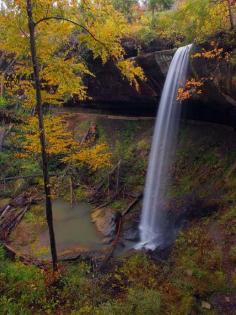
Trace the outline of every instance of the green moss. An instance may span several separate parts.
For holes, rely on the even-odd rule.
[[[114,209],[120,210],[124,210],[127,206],[127,201],[125,200],[117,200],[111,204],[110,207]]]
[[[76,188],[75,192],[74,190],[76,197],[77,201],[82,201],[87,200],[88,194],[87,190],[83,187],[79,187],[77,188]]]
[[[43,205],[32,205],[30,209],[26,214],[24,218],[24,221],[27,223],[38,224],[42,226],[46,224],[45,214],[45,210]]]

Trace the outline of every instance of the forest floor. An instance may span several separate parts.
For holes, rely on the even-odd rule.
[[[3,285],[0,291],[3,295],[0,305],[0,311],[7,307],[22,307],[24,314],[40,313],[68,314],[74,309],[76,314],[128,314],[148,314],[197,315],[201,314],[236,315],[236,150],[236,133],[230,128],[218,125],[182,121],[176,159],[172,169],[173,179],[169,192],[170,204],[177,213],[184,210],[187,216],[182,229],[168,254],[168,258],[163,260],[150,253],[138,252],[132,250],[121,256],[113,258],[104,266],[104,270],[99,271],[81,262],[61,267],[62,279],[52,287],[49,279],[51,275],[47,272],[43,277],[34,270],[26,277],[28,267],[18,266],[14,277],[7,274],[7,269],[1,271],[8,283],[0,277]],[[104,208],[104,212],[121,212],[143,189],[154,121],[150,120],[127,121],[98,116],[87,116],[74,115],[66,117],[75,134],[84,133],[93,122],[97,125],[99,137],[108,143],[111,151],[114,165],[122,159],[119,180],[122,192]],[[22,228],[15,235],[15,239],[20,239],[25,244],[29,238],[34,239],[40,231],[45,222],[42,209],[34,205],[22,222]],[[26,293],[32,283],[42,296],[38,297],[38,302],[33,305],[19,292],[14,283],[20,288],[25,285]],[[140,214],[141,204],[137,204],[126,217],[124,221],[124,229],[128,226],[137,226]],[[61,191],[68,200],[68,186],[65,185]],[[80,192],[76,195],[81,199],[86,198],[86,194]],[[25,275],[23,280],[17,276],[17,270]],[[109,195],[104,195],[103,202],[109,200]],[[39,289],[38,284],[44,286],[43,293]],[[35,283],[35,278],[39,277],[39,284]],[[12,270],[16,266],[9,265]]]

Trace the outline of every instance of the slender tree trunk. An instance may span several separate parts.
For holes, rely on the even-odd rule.
[[[50,241],[53,269],[55,272],[57,269],[57,255],[55,237],[53,225],[52,202],[51,203],[50,184],[48,170],[48,160],[46,150],[46,145],[44,124],[43,115],[42,103],[40,78],[39,71],[39,67],[37,59],[37,55],[35,37],[35,23],[33,19],[32,9],[32,5],[31,0],[26,0],[27,11],[28,19],[28,24],[30,36],[30,43],[31,55],[33,67],[34,77],[36,96],[36,109],[38,117],[38,123],[40,134],[40,138],[42,161],[42,165],[44,180],[44,184],[46,203],[46,209],[47,225],[48,223]]]
[[[231,4],[231,0],[227,0],[228,5],[228,9],[230,22],[231,29],[235,28],[234,27],[233,12],[232,11]]]

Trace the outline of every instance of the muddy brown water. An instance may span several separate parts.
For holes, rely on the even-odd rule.
[[[90,215],[92,210],[91,205],[86,202],[81,202],[74,204],[76,205],[71,206],[70,203],[61,199],[58,199],[53,202],[53,210],[54,228],[55,232],[56,242],[58,253],[66,253],[75,251],[80,250],[93,250],[102,248],[102,241],[103,237],[96,229],[95,225],[91,221]],[[49,247],[49,240],[48,231],[46,227],[40,235],[38,239],[38,243],[39,247]],[[46,257],[50,254],[44,254],[42,256]]]

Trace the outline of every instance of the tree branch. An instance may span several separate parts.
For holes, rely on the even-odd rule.
[[[89,31],[85,26],[67,18],[60,16],[52,16],[50,17],[45,17],[41,19],[36,22],[35,21],[35,26],[36,26],[42,22],[50,20],[59,20],[68,22],[72,24],[81,28],[82,29],[91,36],[94,40],[102,45],[108,52],[108,50],[107,46],[103,42],[96,38],[94,34]]]

